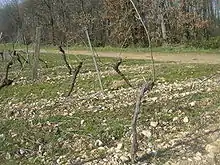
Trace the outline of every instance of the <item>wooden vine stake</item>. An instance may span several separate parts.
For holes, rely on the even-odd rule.
[[[34,51],[33,66],[33,81],[36,81],[38,76],[39,60],[40,51],[40,47],[41,31],[41,27],[37,27],[36,30],[35,44]]]
[[[133,7],[135,10],[138,17],[138,18],[143,26],[148,39],[151,56],[152,64],[152,77],[153,81],[148,82],[143,85],[138,96],[137,97],[136,105],[135,109],[131,126],[132,132],[132,137],[131,154],[131,159],[133,163],[135,162],[136,158],[136,154],[138,149],[137,132],[137,124],[138,116],[140,112],[142,98],[143,98],[145,93],[151,91],[154,85],[155,79],[155,71],[154,60],[152,50],[151,42],[148,30],[147,29],[142,18],[141,18],[140,14],[135,5],[133,1],[134,0],[130,0],[131,4],[132,2]]]
[[[104,90],[102,82],[100,73],[97,63],[95,56],[95,52],[92,46],[88,31],[86,28],[85,30],[88,41],[90,49],[92,53],[92,56],[95,67],[98,77],[100,87],[102,92],[104,92]]]
[[[150,51],[152,63],[152,73],[153,81],[155,81],[155,70],[154,59],[152,49],[151,41],[149,33],[146,26],[145,25],[144,21],[143,20],[140,15],[139,11],[137,10],[136,6],[133,1],[134,0],[130,0],[130,1],[132,4],[135,10],[138,17],[138,18],[143,26],[148,39]]]

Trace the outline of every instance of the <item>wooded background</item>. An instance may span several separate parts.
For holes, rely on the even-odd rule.
[[[61,44],[65,45],[82,44],[86,39],[84,28],[87,28],[91,37],[92,44],[95,46],[120,46],[126,40],[125,46],[135,46],[148,47],[148,42],[144,30],[137,17],[132,5],[129,0],[41,0],[11,0],[10,2],[5,0],[5,4],[0,7],[0,32],[3,32],[3,42],[20,42],[24,44],[29,44],[33,42],[35,34],[36,27],[42,26],[42,43],[57,45]],[[166,44],[190,44],[194,46],[203,46],[201,41],[207,41],[204,47],[212,48],[216,48],[220,47],[219,39],[220,31],[220,4],[219,0],[134,0],[143,19],[149,31],[153,46],[160,46]]]

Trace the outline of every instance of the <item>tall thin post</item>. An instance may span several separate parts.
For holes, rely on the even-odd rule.
[[[152,73],[153,81],[155,81],[155,72],[154,59],[152,49],[151,41],[150,37],[149,32],[141,16],[140,15],[140,14],[136,6],[133,1],[134,0],[130,0],[131,4],[132,2],[133,7],[135,10],[139,20],[140,20],[141,23],[144,28],[146,34],[148,39],[150,51],[152,64]]]
[[[92,46],[90,39],[89,34],[87,29],[85,29],[86,34],[88,41],[90,49],[92,53],[92,56],[95,67],[97,73],[100,86],[100,87],[102,91],[103,93],[104,91],[103,87],[100,73],[97,63],[95,56],[95,53]]]
[[[33,81],[37,80],[38,76],[39,60],[40,51],[40,47],[41,31],[41,27],[37,27],[36,30],[35,43],[34,50],[33,65]]]

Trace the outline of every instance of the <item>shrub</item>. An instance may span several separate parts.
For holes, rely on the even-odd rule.
[[[196,47],[197,48],[212,49],[216,49],[220,48],[220,36],[216,37],[212,37],[208,40],[199,40],[193,41],[188,44],[188,46]]]

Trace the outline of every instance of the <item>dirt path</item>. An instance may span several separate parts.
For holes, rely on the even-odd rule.
[[[199,63],[216,64],[220,64],[220,54],[210,54],[192,53],[175,53],[177,54],[171,53],[153,53],[154,57],[156,61],[171,61],[183,63]],[[151,59],[150,54],[151,53],[140,53],[142,52],[132,53],[125,52],[121,54],[121,57],[127,59]],[[118,57],[119,53],[109,52],[98,52],[98,55],[102,57]],[[92,54],[88,51],[83,51],[83,50],[81,51],[70,51],[67,53],[74,54],[81,54],[90,55]]]

